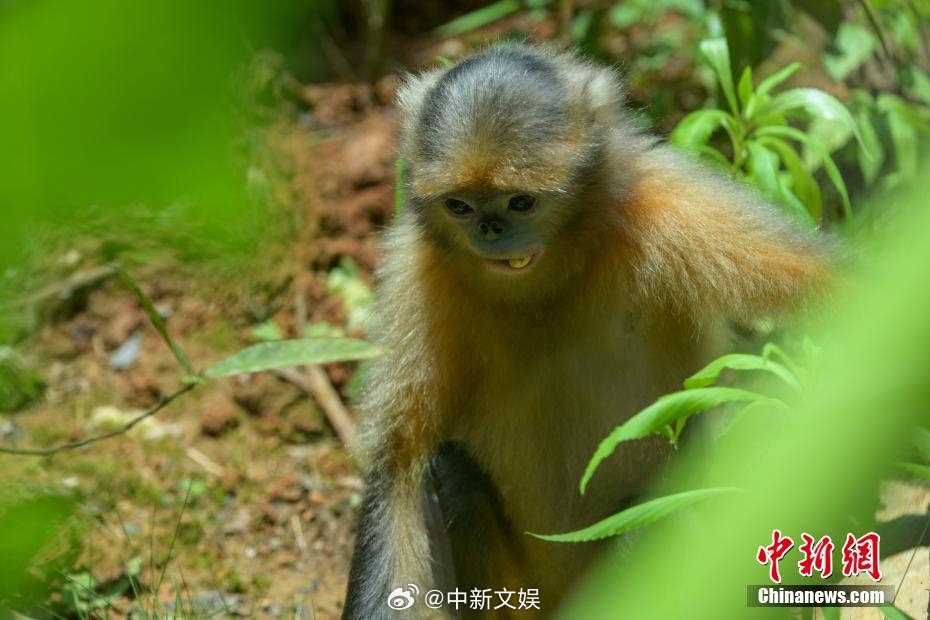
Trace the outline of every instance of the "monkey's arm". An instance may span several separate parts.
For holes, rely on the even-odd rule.
[[[644,297],[682,310],[690,314],[709,311],[733,319],[747,319],[779,313],[794,307],[806,297],[829,284],[830,244],[824,236],[803,231],[749,190],[665,147],[654,147],[635,163],[635,176],[623,215],[631,256],[633,284]]]
[[[389,354],[373,361],[367,373],[361,408],[365,418],[364,440],[369,457],[368,478],[343,615],[344,619],[416,618],[441,615],[423,606],[422,596],[435,585],[424,503],[424,488],[428,463],[438,447],[438,431],[443,405],[440,390],[442,383],[427,359],[431,358],[429,337],[421,324],[424,300],[418,297],[415,243],[408,227],[400,225],[385,238],[389,258],[380,271],[379,295],[375,312],[377,339],[391,350]],[[413,608],[393,612],[388,606],[388,596],[396,588],[408,589],[411,583],[420,589]]]
[[[380,420],[377,437],[371,438],[373,455],[367,478],[367,487],[362,505],[357,541],[350,572],[348,590],[343,618],[364,620],[394,617],[417,618],[427,611],[420,599],[434,584],[430,553],[430,543],[424,511],[424,478],[430,457],[434,451],[435,439],[418,410],[417,398],[404,387],[390,383],[399,380],[391,371],[383,368],[370,374],[367,381],[377,384],[368,389],[376,393],[366,398],[392,409],[376,415]],[[411,583],[418,587],[420,596],[414,596],[416,602],[413,608],[395,612],[388,607],[388,595],[396,588],[408,589]]]

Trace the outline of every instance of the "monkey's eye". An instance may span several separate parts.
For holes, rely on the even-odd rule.
[[[507,209],[518,212],[526,212],[532,209],[536,203],[536,198],[529,195],[518,195],[510,198]]]
[[[452,214],[459,216],[464,216],[470,214],[473,210],[469,204],[461,200],[451,198],[444,201],[445,206]]]

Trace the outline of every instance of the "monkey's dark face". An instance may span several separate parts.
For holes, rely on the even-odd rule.
[[[485,262],[488,269],[511,274],[525,273],[535,267],[546,247],[547,241],[544,231],[545,211],[548,206],[543,198],[529,193],[513,192],[466,192],[455,192],[442,200],[443,215],[453,226],[460,229],[457,235],[464,246]]]

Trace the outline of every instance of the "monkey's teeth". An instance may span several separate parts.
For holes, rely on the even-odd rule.
[[[521,269],[527,266],[531,260],[532,256],[524,256],[524,257],[508,259],[508,262],[511,267],[515,269]]]

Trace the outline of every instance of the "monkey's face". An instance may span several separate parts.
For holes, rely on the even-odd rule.
[[[461,247],[471,253],[488,269],[505,274],[520,275],[528,272],[536,266],[546,249],[548,240],[546,233],[547,210],[550,206],[544,197],[522,192],[473,192],[463,191],[447,196],[441,202],[442,218],[446,219],[445,226]]]
[[[424,235],[455,267],[459,273],[496,297],[525,298],[549,295],[574,278],[584,266],[576,245],[587,242],[596,219],[590,215],[607,203],[590,199],[601,146],[613,131],[621,94],[610,73],[592,68],[571,56],[561,56],[534,48],[503,46],[469,58],[450,69],[437,71],[409,80],[398,95],[404,116],[400,151],[406,166],[407,205]]]

